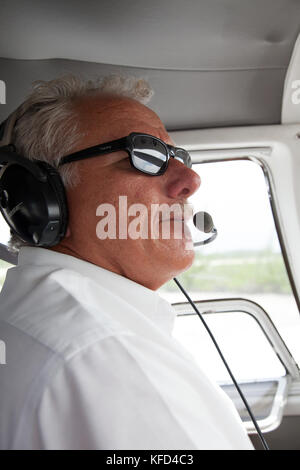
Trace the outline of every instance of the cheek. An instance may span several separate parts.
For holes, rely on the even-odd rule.
[[[115,210],[117,226],[120,218],[128,220],[128,224],[133,219],[138,210],[137,205],[142,205],[142,210],[141,223],[147,226],[146,217],[150,228],[151,218],[151,204],[161,204],[161,188],[158,180],[135,172],[114,169],[114,172],[104,168],[101,172],[97,169],[94,174],[90,172],[89,175],[85,175],[81,182],[74,190],[70,190],[68,195],[70,214],[70,220],[77,222],[80,218],[80,224],[89,229],[95,227],[101,218],[96,214],[104,210],[102,205],[111,205]],[[130,216],[130,211],[132,211],[133,216]]]
[[[150,180],[151,179],[144,176],[135,175],[131,178],[127,178],[124,182],[119,184],[115,187],[116,201],[117,202],[120,196],[125,197],[127,202],[127,207],[128,213],[132,208],[132,214],[136,211],[138,206],[140,206],[142,211],[142,218],[145,219],[145,214],[149,215],[148,216],[148,220],[150,220],[151,212],[152,208],[152,204],[157,204],[161,203],[161,193],[159,188],[155,187]]]

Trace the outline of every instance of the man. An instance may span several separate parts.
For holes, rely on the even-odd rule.
[[[199,369],[188,354],[171,336],[175,316],[172,307],[155,292],[159,287],[191,265],[194,255],[188,230],[183,230],[182,237],[175,237],[175,221],[185,228],[184,216],[167,215],[172,225],[169,238],[162,237],[162,225],[166,220],[156,209],[160,205],[183,207],[200,185],[199,177],[175,148],[158,116],[141,102],[151,94],[144,81],[131,79],[106,79],[98,86],[88,85],[72,77],[39,84],[29,99],[16,125],[14,137],[17,150],[29,158],[42,158],[59,168],[66,187],[69,213],[68,229],[64,238],[53,248],[24,247],[20,249],[18,266],[9,271],[1,296],[1,336],[7,347],[7,365],[1,368],[0,439],[2,448],[25,449],[251,449],[252,445],[231,402]],[[120,209],[120,197],[126,197],[127,208],[137,204],[146,209],[138,220],[142,234],[154,218],[159,228],[159,236],[129,237],[129,229],[120,236],[120,225],[131,216]],[[137,134],[133,155],[123,149],[73,162],[61,158],[100,145],[104,149],[133,133]],[[116,209],[116,232],[107,237],[99,229],[103,207]],[[152,174],[163,149],[167,149],[169,159],[160,169],[160,174]]]

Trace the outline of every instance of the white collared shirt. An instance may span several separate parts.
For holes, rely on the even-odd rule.
[[[171,335],[176,313],[170,304],[156,293],[126,278],[74,257],[39,248],[21,248],[18,266],[9,270],[0,298],[0,338],[6,345],[6,364],[0,366],[0,448],[7,449],[253,449],[233,404],[217,385],[213,384],[195,363],[189,354]]]

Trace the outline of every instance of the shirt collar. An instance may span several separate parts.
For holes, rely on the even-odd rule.
[[[171,334],[175,321],[176,313],[172,306],[156,292],[141,285],[125,277],[112,272],[84,260],[68,255],[43,248],[33,247],[21,247],[18,258],[18,266],[23,265],[58,267],[75,271],[91,279],[108,290],[112,291],[143,314],[162,328],[166,333]]]

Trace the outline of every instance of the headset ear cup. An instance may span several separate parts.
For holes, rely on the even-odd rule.
[[[26,167],[19,163],[13,162],[5,165],[0,174],[0,209],[5,219],[14,233],[15,233],[24,241],[35,246],[53,246],[59,243],[65,234],[68,222],[68,214],[66,197],[64,187],[59,174],[54,168],[43,162],[29,162],[26,158]],[[37,177],[36,166],[39,166],[41,176]]]
[[[47,176],[48,182],[51,187],[56,198],[57,203],[59,208],[60,217],[59,219],[60,221],[58,233],[58,239],[53,243],[56,244],[65,236],[68,224],[68,218],[69,220],[68,211],[68,207],[66,193],[65,188],[63,182],[59,173],[55,168],[44,162],[39,161],[38,164],[40,167],[45,169]]]

